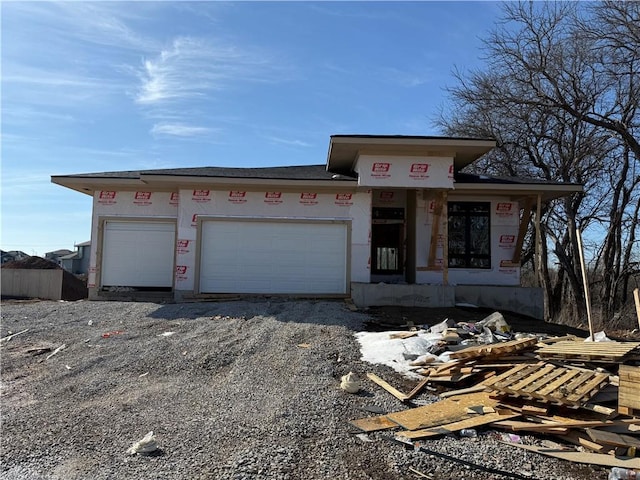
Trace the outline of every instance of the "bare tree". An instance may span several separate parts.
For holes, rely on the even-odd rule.
[[[496,137],[499,149],[482,166],[490,172],[505,175],[542,178],[551,181],[577,182],[585,185],[585,195],[576,195],[548,205],[541,220],[544,235],[542,275],[541,281],[547,295],[550,317],[558,316],[568,294],[575,299],[576,316],[584,316],[584,301],[578,273],[576,228],[586,229],[604,240],[595,243],[593,267],[601,272],[600,285],[604,318],[611,316],[625,299],[629,278],[634,272],[633,259],[636,255],[640,184],[639,102],[640,98],[640,2],[605,2],[595,4],[563,3],[531,3],[503,4],[504,18],[485,41],[486,65],[481,71],[457,72],[458,85],[450,89],[451,107],[437,122],[447,134]],[[558,263],[558,270],[554,273],[547,263],[553,256]]]

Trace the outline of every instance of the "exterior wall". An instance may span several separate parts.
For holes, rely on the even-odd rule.
[[[370,191],[354,192],[348,189],[327,193],[308,191],[303,192],[212,190],[181,190],[178,218],[178,232],[176,264],[176,290],[183,292],[193,291],[196,287],[198,240],[198,217],[217,216],[229,217],[305,219],[322,219],[345,220],[351,222],[351,254],[350,277],[351,281],[369,282],[369,276],[371,197]]]
[[[512,202],[508,197],[462,196],[451,193],[448,197],[448,201],[491,202],[491,269],[466,269],[452,268],[448,270],[448,284],[453,285],[520,285],[520,268],[500,265],[504,261],[512,259],[519,228],[519,206],[517,202]],[[418,268],[427,267],[433,221],[433,200],[424,194],[418,196],[417,202],[416,235],[416,264]],[[418,270],[416,274],[416,282],[422,284],[443,284],[443,271],[422,271]],[[444,214],[441,219],[440,232],[436,254],[436,265],[443,265],[444,232],[446,228],[447,219]]]
[[[63,270],[59,269],[3,269],[0,270],[1,276],[1,292],[2,296],[8,296],[60,300],[62,297],[62,290]]]
[[[454,170],[452,157],[402,156],[380,155],[359,155],[354,168],[358,175],[358,185],[382,188],[394,187],[407,188],[430,188],[453,189]]]
[[[183,189],[178,192],[154,192],[104,191],[94,193],[91,242],[88,284],[91,299],[95,299],[99,288],[101,244],[100,227],[103,218],[159,219],[177,218],[177,230],[174,289],[178,298],[189,292],[194,292],[196,281],[198,242],[198,217],[217,216],[228,217],[347,220],[351,225],[351,252],[350,281],[369,282],[371,195],[370,191],[353,192],[351,187],[329,193],[308,191],[303,192],[204,190]]]
[[[99,231],[102,218],[108,217],[137,218],[157,219],[177,218],[178,204],[178,192],[118,191],[98,191],[94,193],[90,256],[89,254],[88,284],[90,298],[95,298],[95,290],[99,288],[98,281],[100,270],[99,259],[102,249]]]

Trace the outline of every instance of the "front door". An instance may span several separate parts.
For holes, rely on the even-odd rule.
[[[372,245],[372,273],[380,275],[397,275],[403,273],[403,223],[374,223],[372,226],[372,237],[371,241]]]

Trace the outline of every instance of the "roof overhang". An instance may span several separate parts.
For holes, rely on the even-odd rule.
[[[454,158],[454,167],[457,172],[497,146],[494,139],[480,139],[414,136],[380,136],[358,135],[331,135],[326,167],[328,171],[345,175],[353,175],[355,163],[359,154],[449,157]]]
[[[455,187],[450,194],[461,195],[496,195],[509,196],[513,200],[520,200],[527,197],[535,197],[540,196],[542,202],[546,202],[573,194],[584,192],[583,186],[578,184],[508,184],[486,183],[481,184],[465,183],[455,183]]]
[[[277,188],[283,190],[290,189],[311,188],[315,190],[338,190],[351,189],[357,187],[357,180],[353,179],[327,180],[311,180],[248,178],[222,177],[184,176],[151,174],[142,173],[136,178],[61,176],[51,176],[52,183],[66,187],[91,196],[95,191],[110,190],[124,191],[141,190],[175,191],[186,188],[202,188],[202,186],[226,188],[242,188],[246,190],[267,188],[272,189]]]

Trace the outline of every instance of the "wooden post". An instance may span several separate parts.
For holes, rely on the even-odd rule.
[[[588,321],[590,336],[591,341],[594,341],[594,335],[592,318],[591,313],[591,308],[586,266],[584,258],[583,248],[581,234],[580,229],[576,229],[576,234],[580,261],[582,274],[584,291],[585,301],[587,312]]]
[[[536,269],[536,286],[541,288],[542,282],[542,276],[541,253],[542,246],[541,225],[540,219],[541,215],[541,194],[538,194],[537,197],[536,213],[535,224],[535,251],[536,263],[535,261]]]
[[[640,327],[640,293],[638,288],[637,288],[633,290],[635,305],[637,316],[639,329]]]

